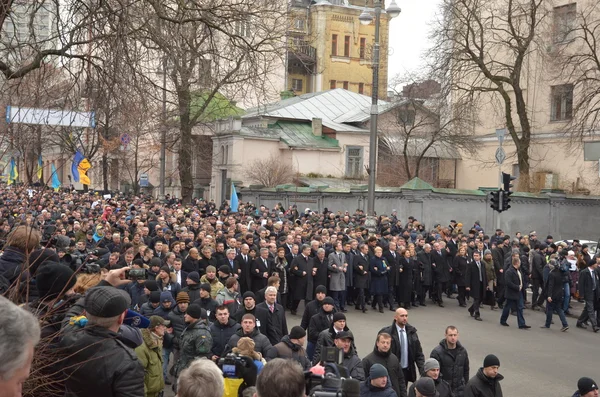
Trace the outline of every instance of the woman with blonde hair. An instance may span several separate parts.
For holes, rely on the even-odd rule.
[[[257,368],[257,374],[260,372],[266,363],[266,360],[262,357],[261,353],[255,351],[255,344],[254,340],[249,337],[243,337],[238,340],[237,347],[232,348],[232,352],[238,354],[242,356],[250,357],[253,361]]]

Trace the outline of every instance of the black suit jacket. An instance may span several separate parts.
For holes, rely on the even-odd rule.
[[[250,277],[250,264],[251,259],[249,255],[246,255],[246,262],[242,255],[238,254],[235,259],[237,264],[236,268],[238,269],[239,280],[240,286],[240,293],[242,294],[250,289],[251,282]]]
[[[275,303],[274,311],[275,312],[271,313],[268,306],[266,302],[263,302],[259,304],[258,303],[257,308],[265,309],[268,313],[270,318],[269,321],[269,326],[267,330],[267,336],[272,345],[275,345],[280,342],[283,337],[288,334],[288,329],[286,320],[285,311],[282,305]]]
[[[251,282],[251,290],[256,293],[263,288],[267,286],[268,279],[263,276],[263,273],[268,273],[271,266],[271,260],[266,258],[266,264],[262,257],[256,257],[252,263],[250,268]]]
[[[579,295],[586,301],[590,302],[594,302],[598,299],[598,295],[599,281],[597,272],[595,270],[591,273],[589,268],[584,268],[586,269],[581,270],[578,284],[579,288]],[[593,274],[595,281],[595,290],[594,287],[594,283],[592,277]]]

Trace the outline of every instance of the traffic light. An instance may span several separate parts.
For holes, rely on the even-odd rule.
[[[504,209],[503,203],[504,205],[503,197],[503,193],[502,189],[497,191],[492,191],[491,194],[491,208],[498,212],[502,212]]]
[[[502,192],[502,205],[503,211],[506,211],[510,209],[511,207],[509,203],[511,202],[510,196],[514,192],[508,191],[504,192]]]
[[[503,189],[505,192],[509,192],[511,191],[510,189],[514,186],[510,183],[514,180],[517,179],[516,177],[512,176],[509,174],[503,172],[502,175]]]

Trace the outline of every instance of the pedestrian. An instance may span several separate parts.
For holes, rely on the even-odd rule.
[[[163,390],[165,385],[165,380],[163,376],[162,369],[163,360],[162,355],[162,349],[163,339],[170,322],[159,316],[151,316],[148,328],[141,330],[143,339],[143,343],[134,350],[144,369],[144,389],[145,397],[159,397]]]
[[[360,381],[365,381],[365,376],[362,365],[362,361],[359,357],[354,346],[354,338],[351,331],[340,331],[335,336],[334,343],[335,347],[343,351],[342,366],[346,368],[350,377]]]
[[[501,397],[503,396],[501,384],[499,383],[505,378],[498,372],[500,365],[500,361],[494,354],[488,354],[483,361],[483,366],[478,371],[466,384],[464,396],[467,397]]]
[[[597,383],[589,377],[583,377],[578,380],[577,385],[578,390],[574,393],[572,397],[597,397],[599,396]]]
[[[415,264],[410,257],[410,250],[403,248],[400,252],[400,256],[398,268],[398,283],[396,286],[396,300],[398,304],[407,310],[411,309],[411,299],[413,288],[413,272]]]
[[[233,313],[231,317],[237,322],[241,325],[242,317],[246,314],[252,314],[254,317],[256,322],[256,326],[260,331],[263,335],[267,336],[268,329],[269,323],[269,312],[267,309],[258,307],[256,305],[256,301],[255,294],[251,291],[246,291],[243,296],[243,305],[237,312]]]
[[[312,283],[309,283],[309,279],[308,275],[310,271],[312,275],[312,269],[309,269],[309,257],[311,249],[310,245],[304,244],[302,247],[302,253],[294,258],[290,266],[290,293],[292,301],[290,311],[292,315],[296,315],[298,306],[301,300],[305,300],[309,297],[312,298]],[[311,295],[307,295],[309,290]]]
[[[489,304],[492,311],[496,309],[496,303],[494,293],[496,286],[496,273],[494,267],[492,253],[490,249],[485,249],[483,257],[482,262],[485,267],[486,276],[487,282],[487,287],[484,298],[482,304]]]
[[[456,397],[463,397],[465,386],[469,379],[470,367],[468,353],[459,340],[459,334],[458,330],[455,326],[449,325],[445,331],[445,338],[441,340],[439,344],[432,350],[430,357],[436,359],[440,366],[440,373],[442,378],[449,384],[452,391]]]
[[[370,373],[364,381],[360,383],[360,397],[398,397],[396,391],[392,388],[387,369],[383,365],[375,363],[371,366],[369,373]]]
[[[384,312],[383,307],[383,297],[388,295],[388,273],[389,267],[383,255],[383,251],[381,247],[375,247],[374,252],[375,256],[371,258],[369,265],[369,270],[371,278],[370,292],[372,296],[372,309],[375,310],[378,304],[380,314]]]
[[[423,378],[430,378],[434,380],[435,388],[436,392],[439,397],[454,397],[454,395],[449,384],[441,378],[440,373],[440,365],[438,361],[434,358],[430,358],[425,361]],[[408,397],[416,397],[416,388],[414,382],[410,388],[408,393]]]
[[[473,259],[467,266],[465,280],[466,291],[469,291],[471,298],[473,298],[473,302],[468,310],[471,316],[478,321],[482,321],[479,310],[481,303],[483,300],[488,287],[487,278],[487,274],[485,269],[485,265],[481,262],[479,252],[475,251],[473,254]]]
[[[259,374],[266,363],[266,361],[263,357],[261,353],[255,350],[255,343],[253,339],[247,336],[239,338],[236,346],[232,348],[232,353],[251,358],[256,368],[257,374]]]
[[[521,291],[523,288],[523,279],[520,270],[520,260],[517,256],[512,259],[512,265],[506,271],[504,275],[505,290],[504,297],[506,301],[500,320],[500,324],[504,326],[509,326],[507,320],[511,309],[516,310],[519,329],[529,329],[532,327],[525,323],[525,320],[523,314],[523,306],[524,308],[523,297]]]
[[[306,339],[306,332],[301,326],[294,326],[291,330],[289,335],[283,336],[282,341],[273,346],[277,351],[277,358],[291,359],[297,361],[302,367],[306,371],[310,369],[311,363],[307,357],[303,346],[304,346]]]
[[[277,352],[273,347],[266,335],[263,335],[257,327],[254,315],[247,313],[243,315],[241,322],[241,328],[236,331],[231,337],[228,342],[223,353],[223,356],[232,351],[233,348],[237,346],[239,339],[243,337],[249,337],[254,341],[255,345],[254,349],[264,358],[268,361],[276,357]]]
[[[432,264],[435,288],[434,289],[436,301],[439,307],[443,307],[443,292],[448,289],[448,282],[450,278],[450,274],[446,257],[446,252],[442,244],[446,244],[443,242],[436,242],[433,244],[432,259]]]
[[[562,324],[561,332],[566,332],[569,328],[568,323],[565,316],[562,305],[564,297],[564,285],[562,281],[562,275],[555,259],[551,259],[548,263],[548,267],[550,268],[546,285],[543,289],[547,295],[546,314],[546,319],[545,324],[540,328],[550,328],[554,312],[557,312]]]
[[[331,324],[328,328],[320,332],[318,338],[312,360],[314,365],[321,361],[321,351],[326,347],[331,347],[335,345],[334,341],[337,334],[343,331],[349,331],[346,322],[346,316],[342,312],[337,312],[332,315],[332,319]]]
[[[460,307],[466,307],[465,296],[466,298],[466,273],[470,259],[467,255],[467,250],[466,246],[463,246],[458,249],[458,252],[453,261],[452,269],[452,273],[454,277],[454,282],[457,286],[458,290],[458,302]]]
[[[306,304],[305,307],[300,325],[303,329],[308,330],[311,318],[316,314],[320,312],[325,298],[327,294],[327,288],[323,285],[318,285],[315,289],[315,299]]]
[[[354,271],[354,287],[358,293],[355,304],[355,310],[361,310],[364,314],[367,310],[365,307],[365,290],[367,290],[369,281],[369,269],[368,246],[367,244],[361,243],[358,247],[359,252],[354,257],[353,263]]]
[[[408,323],[408,313],[406,309],[402,308],[396,310],[393,324],[380,330],[379,333],[384,332],[392,336],[392,347],[391,351],[398,357],[404,375],[405,385],[409,382],[415,382],[417,378],[417,369],[420,375],[423,373],[424,363],[425,359],[422,351],[422,347],[417,333],[417,329]]]
[[[266,288],[264,295],[265,297],[265,301],[257,305],[258,308],[263,308],[268,311],[269,315],[269,321],[268,319],[269,326],[267,330],[267,336],[272,345],[274,345],[280,342],[283,336],[288,334],[288,330],[284,307],[276,302],[278,292],[276,287],[271,286]]]
[[[217,307],[216,314],[217,321],[211,324],[209,328],[212,336],[213,342],[211,350],[212,354],[211,358],[214,362],[218,362],[218,360],[222,355],[229,340],[234,333],[241,328],[240,324],[230,317],[229,307],[222,305]]]
[[[585,303],[585,307],[577,321],[577,327],[580,328],[587,328],[583,323],[590,321],[592,325],[593,332],[598,332],[600,329],[598,326],[596,311],[600,294],[600,283],[598,277],[597,269],[600,262],[600,258],[596,258],[596,262],[592,264],[587,268],[582,270],[579,281],[579,296],[583,298]]]
[[[341,241],[337,241],[335,244],[335,252],[330,253],[328,257],[329,287],[330,293],[335,302],[336,309],[342,312],[346,312],[345,303],[346,281],[346,277],[345,275],[347,271],[348,265]]]
[[[404,379],[404,374],[401,369],[399,361],[396,355],[391,352],[392,335],[385,333],[379,333],[377,336],[376,343],[373,351],[363,358],[363,368],[365,372],[365,376],[370,377],[370,370],[374,364],[380,364],[387,370],[391,383],[391,387],[396,393],[398,397],[407,397],[406,383]]]
[[[308,328],[308,334],[307,355],[310,360],[313,361],[313,356],[319,340],[320,333],[325,330],[329,329],[333,322],[333,317],[335,313],[335,304],[333,298],[329,297],[325,297],[319,313],[312,316]],[[344,324],[345,326],[345,319]]]
[[[435,387],[435,383],[433,379],[429,377],[422,377],[414,383],[414,391],[416,397],[439,397],[439,393],[437,392]]]
[[[185,316],[185,321],[187,325],[180,337],[179,345],[180,347],[180,356],[178,361],[175,365],[175,372],[177,378],[182,371],[190,365],[192,361],[198,358],[212,358],[211,351],[213,341],[212,336],[208,327],[208,316],[206,310],[195,303],[188,306]]]
[[[236,312],[239,308],[241,303],[240,300],[239,288],[239,284],[238,280],[234,277],[229,277],[225,282],[225,287],[217,293],[215,300],[219,306],[222,305],[226,305],[230,312]]]
[[[432,258],[431,251],[432,249],[430,244],[423,244],[423,250],[417,254],[417,258],[420,269],[422,274],[421,279],[421,293],[419,299],[419,304],[422,306],[426,306],[425,301],[426,295],[429,290],[430,297],[432,295],[433,273],[432,262]]]

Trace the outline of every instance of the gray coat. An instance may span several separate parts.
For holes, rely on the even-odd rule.
[[[328,269],[330,277],[330,281],[329,288],[330,291],[346,291],[346,283],[345,274],[342,269],[343,269],[344,263],[347,263],[345,253],[341,252],[341,253],[332,252],[334,253],[329,254],[328,261]],[[333,265],[336,265],[336,268],[333,268]]]

